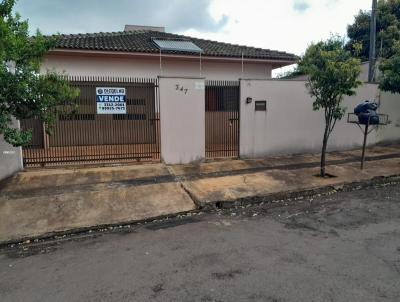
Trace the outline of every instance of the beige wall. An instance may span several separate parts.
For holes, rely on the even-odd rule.
[[[6,178],[23,169],[22,158],[22,151],[20,147],[14,147],[9,144],[5,142],[2,135],[0,135],[0,180]],[[19,126],[19,122],[15,122],[15,126]]]
[[[322,111],[312,111],[312,100],[306,89],[304,81],[267,80],[263,81],[255,80],[242,80],[241,85],[241,110],[240,133],[240,155],[244,157],[260,157],[265,155],[284,154],[291,154],[307,152],[319,152],[321,148],[324,120]],[[343,150],[361,146],[362,142],[362,133],[356,125],[347,124],[347,116],[338,122],[330,138],[328,150]],[[344,104],[347,108],[350,113],[358,103],[366,99],[378,100],[379,96],[377,85],[365,84],[357,90],[357,96],[345,97]],[[254,112],[254,104],[256,100],[267,100],[267,112]],[[381,140],[381,130],[371,132],[368,138],[369,144],[373,144]],[[253,103],[246,104],[246,97],[253,97]],[[400,131],[397,135],[391,132],[390,139],[396,136],[400,138]],[[381,111],[385,110],[385,105]]]
[[[161,132],[161,157],[164,162],[168,164],[183,164],[202,161],[205,157],[205,100],[204,79],[200,78],[172,78],[160,77],[159,81],[159,85]],[[182,87],[183,91],[179,90]],[[177,90],[177,84],[179,89]]]
[[[59,72],[64,72],[70,75],[105,76],[124,76],[154,78],[160,75],[165,76],[196,77],[205,77],[206,79],[223,80],[237,80],[240,78],[251,78],[264,79],[271,78],[272,66],[267,63],[245,63],[243,75],[242,72],[242,66],[240,61],[227,63],[215,61],[211,61],[203,60],[201,73],[200,75],[200,61],[171,59],[163,58],[161,71],[159,57],[146,58],[133,56],[129,57],[84,56],[48,55],[44,58],[41,68],[43,73],[47,70],[56,70]]]

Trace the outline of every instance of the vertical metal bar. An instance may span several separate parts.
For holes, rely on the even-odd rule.
[[[366,146],[368,133],[369,124],[369,120],[368,122],[365,126],[364,136],[363,145],[362,153],[361,164],[361,169],[362,171],[364,167],[365,157]]]
[[[160,103],[160,99],[159,82],[157,78],[155,81],[156,85],[155,95],[156,109],[157,107],[156,118],[156,126],[157,141],[156,139],[157,145],[156,144],[157,151],[157,159],[161,161],[161,121],[162,115],[161,117]]]
[[[205,94],[205,101],[204,99],[205,104],[204,108],[205,122],[205,153],[206,159],[208,156],[208,141],[209,135],[208,118],[207,110],[208,100],[208,94],[207,79],[205,82],[205,91],[204,96]]]
[[[236,100],[237,104],[236,106],[237,114],[236,112],[237,122],[237,127],[236,131],[237,139],[237,146],[236,157],[240,158],[240,136],[241,110],[241,85],[239,80],[237,91],[237,96]]]
[[[222,155],[223,157],[227,157],[227,129],[226,116],[225,99],[226,81],[222,81],[222,82],[219,89],[220,89],[220,99],[222,115],[221,116],[223,124],[223,143],[222,148],[223,150]]]
[[[230,80],[227,85],[226,94],[226,100],[225,100],[228,119],[227,127],[228,137],[228,157],[231,157],[232,155],[232,131],[233,123],[231,126],[230,121],[232,113],[232,83]]]

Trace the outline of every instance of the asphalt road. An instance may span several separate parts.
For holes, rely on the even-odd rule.
[[[400,184],[360,191],[346,192],[287,202],[288,206],[276,207],[265,205],[207,213],[127,228],[117,232],[77,236],[58,241],[29,245],[23,248],[1,250],[0,255],[0,301],[97,301],[304,301],[400,301]]]

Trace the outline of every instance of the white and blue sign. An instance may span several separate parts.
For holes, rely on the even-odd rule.
[[[97,114],[126,114],[126,88],[110,87],[96,87],[96,92]]]

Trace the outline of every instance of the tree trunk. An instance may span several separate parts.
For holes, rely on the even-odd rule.
[[[329,127],[326,126],[324,133],[323,144],[321,154],[320,172],[320,176],[323,177],[325,177],[326,173],[325,174],[326,158],[326,152],[328,140],[329,134]]]

